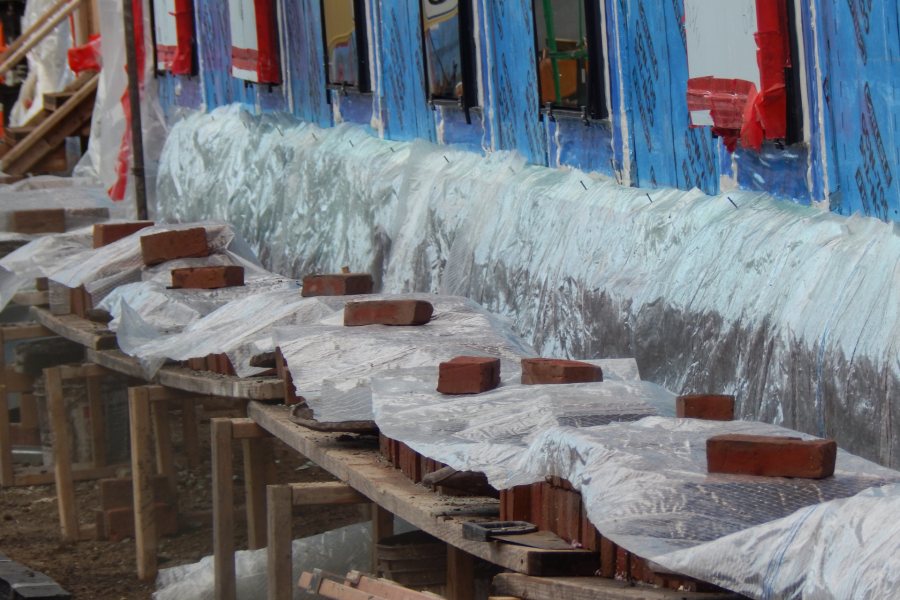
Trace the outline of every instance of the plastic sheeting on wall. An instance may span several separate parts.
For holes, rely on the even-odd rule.
[[[891,401],[900,389],[900,237],[894,225],[863,217],[842,218],[814,208],[784,204],[764,194],[741,192],[711,198],[698,191],[629,189],[579,172],[525,166],[521,157],[499,153],[486,157],[429,144],[380,141],[349,125],[326,130],[277,116],[253,117],[233,108],[191,116],[174,127],[163,154],[157,214],[173,219],[222,218],[234,223],[270,270],[296,276],[314,271],[369,270],[385,291],[430,291],[467,296],[513,321],[516,328],[541,354],[581,358],[635,356],[644,378],[679,392],[725,392],[737,395],[739,415],[836,438],[843,447],[886,464],[900,465],[900,404]]]

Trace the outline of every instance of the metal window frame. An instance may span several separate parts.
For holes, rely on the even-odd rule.
[[[468,113],[469,109],[478,107],[478,86],[474,20],[474,13],[473,0],[459,0],[458,29],[460,48],[460,66],[463,85],[463,95],[459,97],[436,95],[431,93],[429,82],[429,74],[427,48],[425,40],[426,32],[423,15],[424,11],[422,4],[425,0],[420,0],[420,11],[419,26],[422,37],[422,47],[425,94],[430,105],[455,105]]]
[[[325,3],[329,0],[320,0],[321,27],[322,33],[322,44],[324,52],[324,64],[326,85],[328,89],[341,90],[353,89],[361,93],[371,93],[370,61],[368,41],[368,28],[366,0],[351,0],[354,13],[354,29],[356,37],[357,84],[352,84],[345,82],[331,82],[330,75],[327,30],[325,11]]]

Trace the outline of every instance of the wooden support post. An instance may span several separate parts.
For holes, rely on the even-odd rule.
[[[135,537],[138,578],[143,581],[151,581],[157,576],[157,551],[158,543],[154,509],[154,499],[152,479],[155,472],[152,450],[152,437],[149,393],[146,387],[135,387],[128,389],[131,443],[133,492],[135,527]]]
[[[372,555],[371,572],[378,574],[378,566],[377,545],[387,538],[392,536],[394,531],[394,515],[385,509],[378,505],[373,503],[371,508],[372,510]]]
[[[213,419],[211,425],[213,515],[214,560],[215,600],[235,600],[234,530],[232,439],[232,425],[229,419]]]
[[[20,423],[23,430],[33,431],[37,432],[39,427],[37,401],[32,393],[22,393],[20,396]]]
[[[195,402],[192,398],[186,398],[182,400],[182,435],[184,451],[188,461],[188,465],[193,468],[200,465],[199,428],[197,414],[197,406]]]
[[[267,489],[268,548],[267,559],[268,600],[291,600],[292,596],[292,503],[293,493],[290,485],[269,485]]]
[[[58,367],[45,369],[46,390],[51,420],[53,440],[54,470],[58,505],[63,541],[77,541],[79,537],[78,523],[71,463],[71,451],[61,372]]]
[[[273,463],[271,452],[271,441],[263,438],[242,440],[243,448],[246,505],[248,536],[248,549],[258,549],[267,546],[266,485],[272,481],[269,477],[270,467]]]
[[[93,466],[98,468],[107,465],[106,454],[106,430],[105,411],[102,398],[101,389],[101,381],[100,377],[88,377],[86,380],[87,395],[89,403],[91,432],[92,448],[92,460]]]
[[[447,563],[447,588],[446,599],[451,600],[471,600],[474,596],[474,561],[472,556],[464,551],[448,544]]]
[[[165,477],[171,498],[176,498],[177,491],[176,473],[168,414],[168,402],[164,400],[150,401],[150,406],[156,443],[155,450],[157,472]]]
[[[5,385],[0,385],[0,487],[6,487],[14,485],[14,475],[11,436],[8,396]],[[2,345],[0,345],[0,352],[4,351]]]

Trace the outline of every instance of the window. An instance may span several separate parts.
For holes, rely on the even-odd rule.
[[[191,75],[194,70],[193,47],[193,9],[192,0],[153,0],[153,17],[157,71],[167,71],[180,75]]]
[[[369,78],[368,49],[365,0],[322,0],[322,10],[325,47],[327,80],[330,85],[354,87],[363,92],[369,91],[370,87]]]
[[[692,126],[710,126],[714,134],[722,137],[728,149],[734,151],[739,139],[743,147],[759,150],[764,140],[774,140],[791,144],[803,140],[803,111],[794,0],[685,0],[685,29],[687,45],[689,78],[687,94]]]
[[[231,37],[232,76],[252,82],[275,84],[282,82],[279,61],[275,0],[228,0]]]
[[[599,2],[592,0],[534,0],[534,10],[539,88],[541,104],[556,109],[580,111],[585,118],[602,119],[608,116],[605,92],[605,63],[602,42],[602,16]]]
[[[421,0],[423,39],[425,60],[427,93],[431,102],[443,100],[457,102],[465,109],[477,105],[477,92],[472,7],[472,0],[428,0]]]

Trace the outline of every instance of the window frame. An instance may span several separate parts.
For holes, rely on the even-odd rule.
[[[173,0],[177,12],[179,4],[184,4],[183,8],[188,16],[180,18],[178,13],[174,14],[176,40],[175,53],[187,53],[190,59],[190,63],[187,67],[170,62],[166,65],[159,60],[160,50],[159,52],[160,42],[157,35],[157,0],[149,0],[151,37],[153,48],[154,74],[157,76],[168,73],[181,76],[194,77],[198,72],[198,60],[194,8],[194,0]],[[179,38],[179,30],[183,33],[190,31],[188,39],[182,48],[183,39]],[[173,47],[164,43],[163,47]]]
[[[478,108],[478,82],[477,55],[475,39],[474,14],[474,0],[458,0],[458,33],[460,49],[460,60],[461,78],[463,85],[463,95],[458,97],[435,95],[431,92],[429,80],[430,75],[426,39],[427,31],[425,25],[423,2],[428,0],[419,0],[420,11],[419,26],[422,37],[422,44],[425,92],[428,103],[432,106],[444,105],[449,106],[457,106],[468,114],[469,109]]]
[[[354,90],[363,94],[372,92],[371,81],[369,47],[368,16],[366,0],[351,0],[354,13],[354,31],[356,35],[356,49],[357,83],[353,84],[346,82],[332,82],[330,78],[330,59],[329,55],[325,3],[329,0],[320,0],[322,42],[326,88],[339,91]]]
[[[279,20],[280,12],[277,8],[277,0],[240,0],[243,9],[244,2],[249,2],[253,9],[254,25],[253,33],[255,37],[256,48],[244,48],[235,45],[235,29],[231,11],[231,0],[225,0],[228,4],[228,13],[229,30],[231,39],[229,50],[229,72],[232,77],[244,82],[245,86],[256,85],[274,87],[282,84],[284,80],[284,66],[282,54],[282,32]],[[235,49],[252,51],[256,53],[255,63],[252,68],[246,68],[235,63]],[[259,21],[260,15],[272,18],[272,22],[264,23]],[[235,73],[235,70],[252,73],[254,77],[246,77],[241,74]],[[267,65],[263,63],[262,58],[267,56],[271,58]],[[242,28],[246,34],[246,20],[241,20]],[[267,37],[260,38],[263,32],[269,33]],[[259,7],[262,1],[266,6]]]
[[[551,102],[541,104],[541,112],[551,117],[555,114],[573,116],[579,116],[584,122],[609,120],[611,113],[607,89],[608,85],[607,74],[608,69],[604,30],[605,26],[604,12],[598,0],[575,0],[583,2],[584,7],[586,48],[588,65],[585,70],[587,78],[586,84],[588,93],[587,104],[576,109]],[[534,34],[534,52],[539,99],[540,104],[541,86],[540,77],[540,47],[537,3],[541,1],[545,12],[550,0],[531,0]]]

